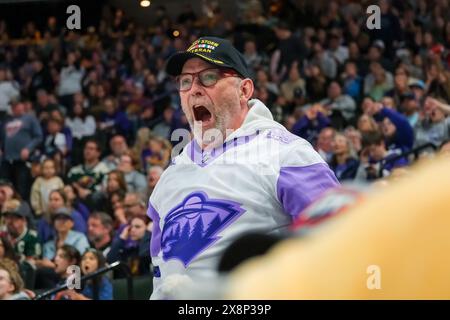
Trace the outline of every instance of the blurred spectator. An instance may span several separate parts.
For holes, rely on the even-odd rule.
[[[28,86],[28,93],[30,98],[34,101],[36,100],[37,93],[40,89],[44,89],[47,92],[52,92],[54,88],[53,80],[49,71],[45,66],[41,59],[37,59],[33,61],[32,66],[33,70],[33,74],[31,79],[29,79]]]
[[[327,98],[319,102],[327,109],[329,109],[335,118],[337,116],[342,119],[344,123],[348,123],[352,121],[355,115],[356,107],[355,101],[348,95],[342,94],[342,90],[340,84],[336,81],[334,81],[329,84],[327,91]]]
[[[8,74],[9,70],[3,66],[0,66],[0,123],[4,119],[6,115],[10,110],[10,103],[15,100],[19,99],[19,87],[15,82],[8,78],[7,74]]]
[[[358,169],[356,179],[369,181],[388,176],[394,168],[401,167],[408,165],[408,161],[403,157],[397,157],[402,154],[397,150],[388,150],[386,147],[383,136],[380,132],[374,132],[368,134],[363,137],[363,149],[361,156],[361,163]]]
[[[376,102],[372,104],[370,108],[365,111],[381,123],[380,127],[385,138],[387,149],[398,149],[402,151],[409,151],[413,147],[414,141],[414,131],[408,120],[405,116],[394,110],[383,107],[381,103]]]
[[[376,63],[381,65],[383,69],[384,69],[391,72],[393,69],[392,63],[388,59],[384,57],[385,51],[385,45],[383,41],[379,39],[375,40],[375,42],[374,40],[368,49],[367,58],[366,64]]]
[[[430,63],[427,68],[426,81],[426,87],[428,88],[427,93],[436,96],[442,97],[444,100],[449,101],[450,99],[450,76],[448,70],[447,72],[439,61],[435,63]]]
[[[162,174],[164,170],[161,166],[154,165],[156,166],[151,166],[149,170],[148,168],[147,181],[147,186],[146,197],[148,200],[150,196],[154,189]]]
[[[317,65],[328,79],[332,79],[336,77],[337,73],[337,64],[335,60],[328,55],[320,42],[316,41],[313,45],[313,56],[310,62],[313,64]]]
[[[108,168],[110,170],[115,170],[119,164],[120,162],[120,157],[124,154],[128,152],[129,150],[126,140],[123,135],[117,135],[113,136],[109,143],[110,144],[111,154],[107,155],[102,161]]]
[[[66,119],[66,126],[71,130],[73,138],[72,161],[73,164],[78,164],[81,162],[82,154],[82,147],[87,139],[95,135],[96,129],[96,124],[95,120],[93,116],[88,114],[86,109],[79,103],[75,103],[73,107],[72,111]]]
[[[68,180],[74,187],[77,193],[80,197],[82,199],[86,198],[92,191],[99,191],[104,177],[109,170],[105,164],[100,161],[101,150],[98,142],[93,139],[88,139],[84,145],[83,158],[83,164],[71,168],[68,174]]]
[[[393,97],[389,96],[385,94],[382,99],[381,102],[381,104],[385,107],[393,110],[397,110],[400,109],[401,106],[396,105],[395,101],[394,101]]]
[[[74,222],[72,213],[66,208],[60,208],[53,213],[52,218],[53,225],[56,232],[54,240],[50,240],[44,244],[43,249],[43,259],[51,260],[55,257],[57,249],[61,247],[64,243],[72,246],[76,248],[80,253],[84,253],[86,249],[90,247],[86,236],[82,233],[72,230],[74,226]]]
[[[361,134],[365,134],[377,131],[380,129],[377,123],[373,117],[367,114],[364,114],[359,117],[357,124],[357,127]]]
[[[279,94],[279,90],[278,87],[275,82],[270,81],[269,76],[265,70],[263,69],[258,69],[256,73],[255,86],[259,88],[263,88],[267,90],[270,96],[269,100],[270,99],[272,100]]]
[[[91,247],[102,252],[105,258],[107,257],[109,253],[112,240],[113,225],[113,221],[110,215],[106,213],[102,212],[94,212],[89,216],[88,223],[88,237]]]
[[[6,258],[16,262],[17,263],[19,259],[18,255],[17,255],[13,246],[9,240],[6,234],[0,234],[0,260]]]
[[[24,291],[24,283],[14,262],[8,259],[0,259],[0,300],[30,300],[30,297]]]
[[[6,235],[9,241],[14,247],[15,252],[21,260],[32,259],[39,257],[41,254],[41,248],[38,240],[36,231],[29,229],[27,218],[27,214],[21,204],[18,200],[13,199],[6,202],[3,209],[2,214],[4,218],[7,231]]]
[[[148,168],[155,165],[160,166],[164,168],[168,165],[170,159],[171,151],[171,147],[170,143],[166,140],[159,137],[152,137],[148,142],[148,147],[142,151],[141,158],[142,156],[142,160],[143,165],[142,170],[147,173]]]
[[[304,93],[305,87],[305,80],[300,77],[300,73],[298,63],[294,62],[291,67],[289,71],[289,76],[287,80],[282,83],[280,89],[281,89],[281,93],[286,99],[289,103],[293,101],[294,97],[294,91],[297,89],[301,89]]]
[[[419,101],[415,96],[413,92],[406,94],[401,98],[401,102],[400,109],[402,112],[406,117],[411,127],[415,127],[418,121],[420,116],[419,111],[420,107],[419,105]]]
[[[330,161],[330,168],[332,169],[339,181],[352,180],[355,178],[359,166],[359,162],[352,148],[351,142],[345,135],[341,134],[336,134],[332,143],[333,149],[333,155]]]
[[[262,55],[258,52],[256,42],[253,40],[247,40],[244,45],[244,51],[243,53],[245,61],[248,65],[249,69],[253,71],[258,69],[262,65],[263,59]],[[255,75],[254,72],[251,74],[254,79]]]
[[[417,101],[423,101],[423,100],[425,93],[425,84],[422,80],[418,80],[410,79],[410,82],[409,80],[408,85],[410,89],[413,93]]]
[[[376,62],[372,62],[369,67],[370,71],[368,75],[364,78],[364,94],[371,96],[375,101],[380,101],[383,96],[385,92],[393,88],[393,79],[392,74],[384,69],[380,63]]]
[[[17,189],[22,198],[29,199],[31,180],[30,170],[26,164],[30,159],[30,157],[42,141],[43,137],[40,125],[36,118],[31,115],[25,113],[25,105],[21,102],[13,104],[12,111],[13,117],[5,122],[0,133],[0,139],[2,160],[0,170],[0,177],[11,181]]]
[[[41,217],[43,213],[48,211],[48,201],[50,192],[56,189],[64,188],[64,183],[60,177],[56,175],[56,171],[55,162],[53,159],[45,159],[41,164],[41,171],[42,175],[36,178],[31,188],[31,194],[30,201],[35,214],[37,217]]]
[[[133,217],[146,217],[147,215],[147,211],[146,200],[143,199],[143,195],[141,193],[133,192],[134,193],[128,192],[125,197],[123,205],[125,210],[125,212],[127,219],[128,220]]]
[[[55,300],[58,300],[62,297],[71,300],[113,300],[113,288],[109,279],[104,274],[82,283],[83,287],[81,292],[69,289],[60,292],[56,295]],[[106,266],[106,262],[103,254],[95,249],[88,249],[82,256],[80,265],[83,276],[88,275]]]
[[[131,128],[131,124],[125,112],[119,110],[117,106],[116,100],[112,98],[106,98],[103,103],[104,111],[100,117],[100,121],[98,127],[102,133],[106,136],[106,141],[109,141],[112,136],[119,134],[128,137],[130,133]]]
[[[129,266],[133,275],[142,275],[149,274],[151,261],[149,250],[151,234],[147,230],[148,218],[145,216],[135,216],[130,220],[130,224],[122,230],[119,237],[113,241],[108,258],[108,262],[121,261],[127,263]],[[128,239],[133,241],[137,244],[131,247],[126,247],[126,242]]]
[[[325,114],[327,114],[323,107],[319,104],[314,104],[305,110],[305,115],[299,119],[292,129],[292,133],[293,133],[307,140],[311,143],[314,144],[318,136],[320,131],[324,128],[330,125],[331,121]]]
[[[362,95],[362,88],[363,86],[362,81],[363,81],[361,77],[358,73],[358,69],[357,64],[353,61],[347,61],[345,64],[345,68],[343,73],[341,74],[341,78],[343,82],[343,87],[342,89],[343,93],[348,95],[353,98],[356,103],[360,102]]]
[[[157,124],[154,126],[152,132],[156,135],[161,137],[165,139],[170,139],[173,117],[175,110],[170,106],[166,106],[168,107],[165,107],[162,115],[158,120]]]
[[[347,127],[344,133],[346,137],[350,142],[353,148],[353,149],[358,155],[362,148],[362,135],[360,131],[351,126]]]
[[[144,87],[142,83],[137,81],[134,85],[133,95],[132,98],[128,104],[125,108],[125,110],[128,116],[136,116],[140,114],[143,110],[147,108],[152,107],[152,101],[148,98],[144,96]]]
[[[67,207],[69,208],[73,208],[75,212],[76,211],[80,213],[80,214],[87,223],[88,218],[90,214],[90,210],[85,203],[85,202],[80,199],[76,193],[74,188],[72,185],[68,184],[68,185],[63,186],[63,190],[65,195],[66,195],[67,201]]]
[[[431,143],[438,147],[446,140],[450,138],[450,116],[450,106],[435,98],[428,97],[425,102],[424,109],[425,116],[417,125],[415,129],[415,140],[416,147],[427,143]]]
[[[326,98],[326,86],[327,80],[325,76],[320,67],[316,64],[311,64],[313,65],[309,65],[305,68],[306,84],[306,88],[307,98],[311,101],[315,101]]]
[[[326,51],[326,53],[329,57],[337,62],[338,66],[342,66],[349,56],[349,51],[347,47],[343,45],[343,41],[339,32],[338,29],[335,29],[329,33],[328,38],[328,48]]]
[[[35,220],[30,207],[27,202],[23,200],[14,187],[10,181],[4,180],[0,180],[0,208],[2,211],[5,205],[8,200],[16,200],[20,202],[21,206],[21,211],[26,214],[28,225],[29,223],[30,228],[35,228]]]
[[[127,192],[127,185],[124,174],[122,171],[116,169],[109,172],[106,177],[106,183],[103,189],[96,192],[87,198],[86,200],[91,208],[93,208],[98,211],[102,211],[106,212],[112,216],[114,211],[114,199],[118,194],[122,195],[122,199]]]
[[[125,154],[121,156],[119,165],[118,166],[118,170],[124,174],[125,180],[127,184],[127,190],[130,192],[139,192],[141,193],[145,192],[146,186],[146,180],[144,175],[135,169],[138,164],[138,160],[130,154]]]
[[[79,212],[72,208],[68,208],[68,200],[66,195],[63,189],[58,189],[50,192],[49,199],[48,211],[44,213],[38,224],[38,236],[41,243],[44,243],[51,239],[55,237],[56,233],[54,227],[54,223],[53,219],[54,215],[61,210],[70,212],[74,226],[73,226],[75,231],[86,234],[87,230],[86,222],[83,217]]]
[[[401,104],[402,100],[403,97],[410,93],[410,89],[408,85],[409,81],[409,74],[407,70],[404,68],[400,67],[396,69],[394,80],[394,88],[386,92],[385,94],[392,97],[394,100],[395,106],[399,106]]]
[[[60,74],[59,78],[60,80],[58,90],[58,94],[63,102],[67,108],[72,109],[71,100],[74,94],[82,91],[81,82],[82,78],[84,74],[84,69],[80,65],[77,56],[75,52],[69,52],[67,55],[67,62],[66,66],[62,68]]]
[[[64,165],[63,161],[68,151],[68,142],[65,135],[62,132],[63,123],[57,118],[50,117],[47,122],[47,133],[46,137],[44,141],[43,152],[43,156],[50,159],[54,160],[56,172],[59,173],[63,172]]]
[[[55,286],[63,284],[70,275],[67,271],[70,266],[79,266],[81,258],[80,252],[73,246],[67,244],[63,244],[58,248],[56,249],[56,253],[52,261],[48,260],[41,260],[37,262],[38,267],[36,275],[36,289],[46,289],[55,287]]]
[[[330,127],[324,127],[320,132],[318,136],[317,142],[315,146],[316,151],[317,151],[326,162],[329,163],[333,154],[333,145],[334,137],[336,133],[335,129]]]
[[[47,123],[48,118],[49,118],[52,111],[60,108],[61,107],[56,104],[51,102],[51,98],[50,96],[45,89],[39,89],[37,92],[37,98],[33,108],[35,112],[37,117],[40,121],[43,128],[45,128]]]

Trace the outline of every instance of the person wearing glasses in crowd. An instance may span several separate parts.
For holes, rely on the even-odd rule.
[[[167,61],[166,72],[175,78],[181,101],[181,105],[191,128],[194,138],[172,162],[161,177],[149,200],[148,213],[153,222],[153,228],[150,248],[154,270],[154,288],[151,299],[165,299],[173,297],[186,284],[216,277],[216,266],[224,250],[232,241],[245,232],[257,231],[278,234],[307,206],[329,189],[340,185],[334,174],[320,156],[307,141],[290,133],[280,124],[274,121],[270,109],[260,101],[252,98],[254,91],[254,84],[243,56],[228,40],[214,37],[202,37],[192,43],[188,50],[175,53]]]

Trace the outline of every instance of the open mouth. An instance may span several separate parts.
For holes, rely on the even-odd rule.
[[[211,120],[212,116],[212,115],[209,110],[205,107],[201,105],[198,105],[193,107],[195,121],[207,122]]]

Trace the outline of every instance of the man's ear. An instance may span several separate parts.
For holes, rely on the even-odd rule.
[[[250,100],[253,95],[254,91],[254,85],[252,80],[247,78],[241,81],[240,90],[240,101],[246,105],[247,105],[247,101]]]

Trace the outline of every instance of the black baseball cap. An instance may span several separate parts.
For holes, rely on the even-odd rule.
[[[230,68],[234,70],[245,78],[250,78],[250,72],[242,54],[233,46],[229,40],[216,37],[207,37],[201,37],[192,43],[186,51],[181,51],[174,54],[168,59],[166,66],[166,70],[169,75],[176,76],[181,73],[184,63],[191,58],[200,58],[207,62],[219,67]]]
[[[64,207],[58,209],[54,212],[52,216],[53,221],[54,221],[59,218],[64,218],[69,219],[73,221],[73,218],[71,213],[68,208]]]
[[[27,215],[26,209],[23,203],[22,203],[18,200],[12,199],[14,200],[9,200],[5,205],[6,207],[4,213],[3,211],[3,216],[14,216],[26,219],[28,218],[28,213]]]

